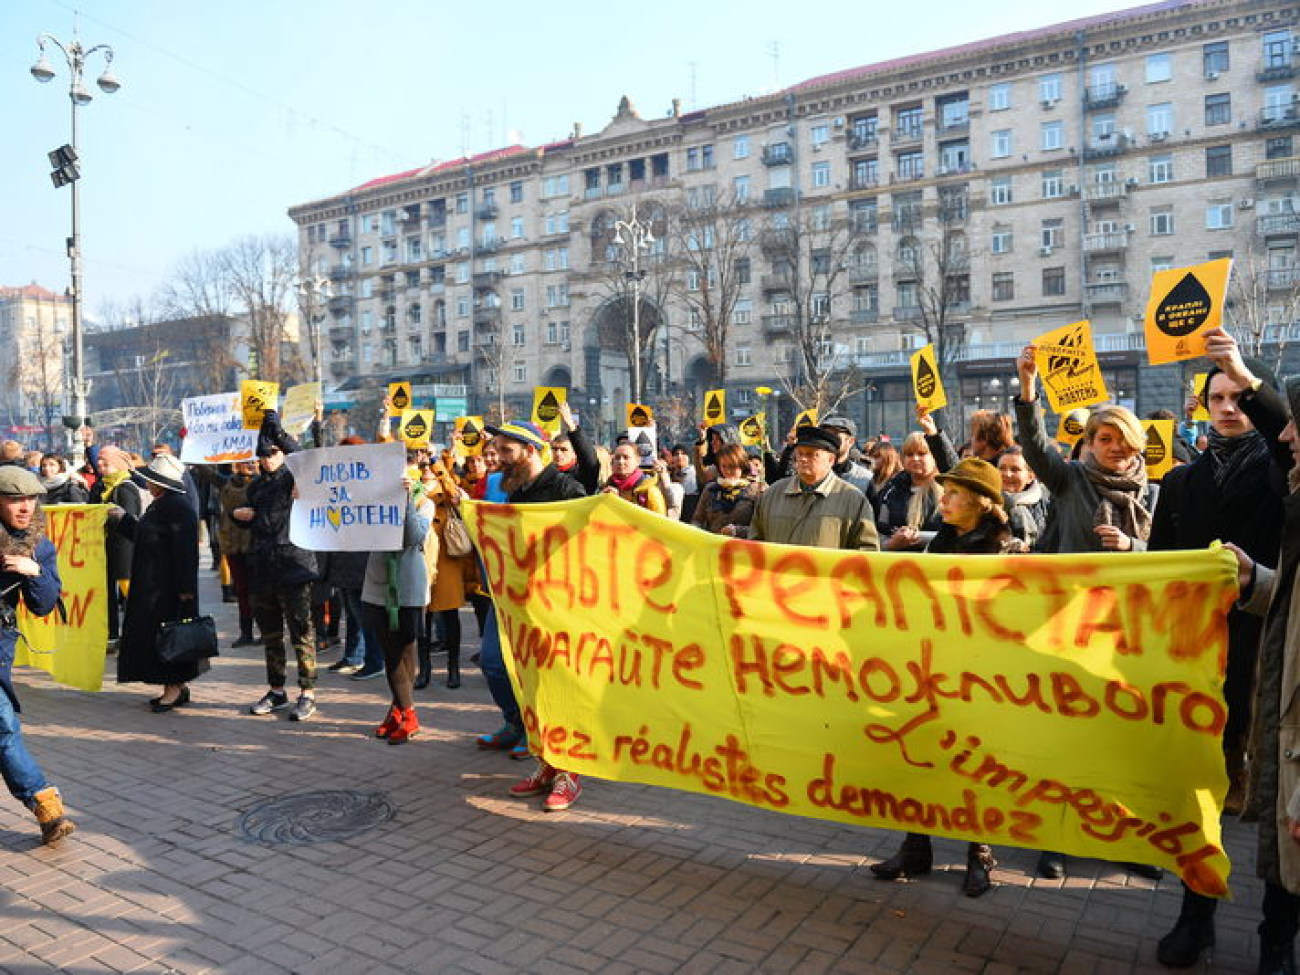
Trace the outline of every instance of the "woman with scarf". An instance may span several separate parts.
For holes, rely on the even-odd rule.
[[[692,524],[710,533],[745,538],[763,487],[760,482],[747,475],[747,453],[739,444],[727,444],[720,448],[715,457],[718,477],[704,485],[693,515]]]
[[[921,432],[912,432],[904,441],[902,448],[902,470],[889,481],[880,495],[877,525],[884,551],[922,551],[930,534],[940,527],[942,520],[938,507],[938,501],[942,493],[936,478],[940,470],[929,443],[930,438]]]
[[[1001,479],[1010,528],[1014,536],[1024,542],[1028,549],[1034,549],[1045,528],[1050,507],[1050,498],[1026,462],[1022,447],[1013,444],[1004,449],[996,462]]]
[[[1276,441],[1287,422],[1286,404],[1275,390],[1275,377],[1260,361],[1242,359],[1236,342],[1220,328],[1206,333],[1207,352],[1213,363],[1199,397],[1210,414],[1207,448],[1193,463],[1173,468],[1163,479],[1149,541],[1150,550],[1203,549],[1216,539],[1235,544],[1258,566],[1277,567],[1290,458],[1286,447]],[[1264,620],[1235,606],[1228,613],[1228,652],[1223,692],[1228,711],[1222,742],[1229,785],[1223,811],[1235,815],[1242,811],[1246,782],[1246,745],[1250,730],[1257,660]],[[1168,967],[1191,967],[1214,941],[1213,919],[1216,901],[1185,888],[1182,909],[1174,929],[1158,943],[1157,958]]]
[[[942,491],[938,505],[942,524],[925,550],[930,553],[950,555],[965,554],[1001,554],[1021,550],[1024,546],[1011,532],[1003,505],[1002,484],[998,470],[985,461],[972,457],[961,461],[948,472],[935,477]],[[876,876],[889,880],[922,875],[931,872],[933,857],[930,836],[919,833],[908,833],[895,856],[869,867]],[[992,887],[990,872],[997,863],[988,844],[971,840],[968,844],[962,890],[967,897],[980,897]]]
[[[88,503],[89,491],[81,477],[70,470],[65,459],[56,455],[44,455],[39,464],[41,485],[47,490],[43,503],[47,506],[54,504],[75,504]]]
[[[613,452],[610,459],[611,473],[601,493],[615,494],[624,500],[657,514],[667,515],[667,504],[653,471],[647,472],[639,468],[639,453],[636,447],[630,443],[621,443]]]

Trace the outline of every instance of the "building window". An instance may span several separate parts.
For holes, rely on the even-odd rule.
[[[544,178],[542,196],[547,197],[563,196],[569,194],[569,176],[566,174]]]
[[[1066,295],[1066,280],[1064,267],[1049,267],[1042,270],[1042,293],[1044,297],[1057,297]]]
[[[750,366],[752,363],[751,348],[747,345],[737,345],[735,351],[733,365],[740,367]]]
[[[810,127],[810,142],[813,147],[819,147],[826,144],[829,140],[830,136],[828,124],[823,123],[818,123]]]
[[[1039,98],[1041,102],[1054,104],[1063,97],[1062,75],[1057,73],[1040,76],[1038,83],[1039,89]]]
[[[733,194],[734,202],[738,203],[744,203],[748,201],[750,194],[750,176],[737,176],[733,178]]]
[[[747,135],[737,135],[733,140],[733,159],[744,159],[749,157],[750,153],[750,137]]]
[[[1051,170],[1043,172],[1041,177],[1042,195],[1044,199],[1061,198],[1064,194],[1064,179],[1062,170]]]
[[[748,324],[751,322],[752,310],[752,303],[750,299],[737,299],[733,307],[732,316],[732,323],[738,325]]]
[[[856,189],[872,188],[879,183],[879,166],[877,157],[862,159],[857,159],[852,162],[851,188]]]
[[[1054,218],[1041,221],[1040,236],[1040,245],[1044,248],[1056,248],[1062,246],[1064,222],[1063,218]]]
[[[1208,146],[1205,151],[1206,163],[1206,177],[1228,176],[1232,174],[1232,145]]]
[[[526,326],[522,323],[514,323],[512,327],[512,344],[517,347],[523,347],[526,343]]]
[[[1008,129],[996,130],[991,133],[990,156],[994,158],[1005,158],[1010,156],[1012,152],[1012,130]]]
[[[990,86],[988,93],[987,104],[990,111],[1008,110],[1011,106],[1011,83],[1000,83]]]
[[[522,181],[512,181],[509,185],[509,201],[513,204],[523,203],[524,186]]]
[[[545,324],[545,344],[552,345],[558,344],[558,323],[554,321],[547,321]]]
[[[829,161],[819,161],[812,164],[812,186],[815,188],[824,188],[831,186],[831,167]]]
[[[1171,102],[1147,105],[1147,132],[1148,136],[1163,138],[1168,136],[1173,130],[1173,107]]]
[[[374,251],[372,246],[363,246],[361,249],[361,266],[372,266],[374,262]]]
[[[1007,301],[1014,300],[1014,272],[995,272],[992,276],[992,301]]]
[[[1146,82],[1149,84],[1169,81],[1172,77],[1172,57],[1170,53],[1150,54],[1146,59]]]
[[[898,176],[902,179],[918,179],[924,177],[924,153],[918,152],[897,153],[896,164]]]
[[[457,214],[464,214],[468,213],[469,205],[469,198],[468,193],[458,193],[455,199],[455,210]]]
[[[1290,30],[1279,30],[1264,33],[1262,37],[1263,68],[1268,69],[1285,68],[1291,66],[1292,50],[1292,43]]]
[[[469,297],[463,295],[456,298],[456,311],[457,317],[464,318],[469,316],[471,302]]]
[[[1173,155],[1161,155],[1148,158],[1148,181],[1152,184],[1160,184],[1173,182]]]
[[[515,275],[524,273],[526,269],[525,255],[521,254],[515,254],[510,257],[510,262],[509,273]]]
[[[513,288],[511,291],[511,310],[516,311],[524,311],[526,306],[525,292],[524,288]]]
[[[738,258],[735,262],[734,267],[736,280],[738,284],[745,285],[750,283],[752,278],[752,266],[749,258]]]
[[[1174,217],[1171,206],[1152,209],[1150,216],[1150,235],[1172,235],[1174,231]]]
[[[1203,44],[1203,71],[1206,78],[1211,79],[1228,70],[1230,65],[1229,56],[1229,45],[1227,41]]]
[[[1009,204],[1013,201],[1012,182],[1011,177],[997,177],[990,182],[990,204],[995,205],[1004,205]]]
[[[1040,127],[1040,148],[1044,151],[1058,150],[1064,148],[1064,123],[1060,121],[1043,122]]]
[[[1205,96],[1205,122],[1206,126],[1227,124],[1231,123],[1231,97],[1229,93],[1218,93]]]
[[[1234,214],[1234,208],[1231,201],[1215,201],[1207,205],[1206,212],[1206,228],[1212,230],[1229,229],[1233,226]]]
[[[1265,155],[1267,159],[1289,158],[1292,154],[1293,143],[1291,136],[1280,136],[1267,139],[1265,143]]]
[[[513,217],[511,220],[511,237],[515,239],[519,239],[524,237],[524,219],[521,217]]]
[[[923,108],[919,106],[909,107],[895,111],[895,138],[912,139],[921,138],[923,131]]]
[[[514,362],[512,374],[514,383],[519,384],[524,384],[527,380],[527,367],[525,363],[521,362]]]
[[[998,225],[993,228],[991,240],[991,253],[996,254],[1010,253],[1013,248],[1013,230],[1009,227]]]
[[[552,284],[546,286],[546,299],[547,307],[563,307],[569,305],[568,285],[567,284]]]

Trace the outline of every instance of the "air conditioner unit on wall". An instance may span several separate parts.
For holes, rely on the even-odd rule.
[[[1044,246],[1039,249],[1040,256],[1045,257],[1051,256],[1053,252],[1053,248],[1050,246]]]
[[[1244,210],[1252,209],[1254,206],[1254,200],[1249,198],[1243,198],[1239,200],[1237,205],[1239,209]]]

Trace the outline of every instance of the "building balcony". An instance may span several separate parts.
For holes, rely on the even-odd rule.
[[[1115,107],[1119,105],[1127,91],[1126,85],[1111,82],[1088,86],[1085,90],[1085,107],[1089,110],[1097,110]]]
[[[905,305],[901,306],[895,306],[892,310],[892,316],[895,321],[905,322],[917,321],[923,319],[923,308],[919,305]]]
[[[1300,268],[1276,268],[1267,270],[1266,287],[1270,290],[1293,290],[1300,286]]]
[[[1123,232],[1106,233],[1086,235],[1083,239],[1083,248],[1085,253],[1096,254],[1125,251],[1129,242],[1127,233]]]
[[[476,328],[495,328],[499,327],[502,315],[500,307],[490,306],[473,309],[473,323]]]
[[[352,325],[348,325],[332,324],[328,330],[328,336],[331,342],[349,342],[353,339],[354,330]]]
[[[352,245],[353,241],[350,233],[344,233],[335,235],[329,239],[329,244],[337,249],[349,249]]]
[[[343,378],[351,375],[354,370],[354,366],[350,353],[347,359],[337,358],[330,363],[330,373],[335,378]]]
[[[1255,173],[1256,180],[1267,180],[1300,176],[1300,157],[1287,157],[1265,161],[1257,165]]]
[[[793,188],[777,188],[765,190],[763,196],[763,206],[769,208],[781,208],[793,205],[797,195]]]
[[[438,212],[430,213],[427,219],[427,226],[430,231],[439,231],[445,229],[447,221],[446,213],[445,212]]]
[[[924,126],[922,121],[901,123],[895,126],[891,135],[891,143],[895,145],[902,143],[919,141],[923,138]]]
[[[328,274],[330,280],[336,282],[347,280],[353,277],[354,273],[351,267],[344,265],[338,265],[330,268]]]
[[[1256,127],[1260,130],[1281,130],[1300,127],[1300,109],[1294,106],[1273,106],[1262,109],[1259,114]]]
[[[762,325],[765,335],[772,336],[791,334],[795,329],[795,316],[790,314],[776,314],[762,316]]]
[[[392,287],[386,287],[378,290],[377,297],[381,302],[390,303],[394,301],[396,297],[396,290]]]
[[[1083,197],[1086,202],[1093,203],[1118,202],[1128,195],[1128,186],[1121,182],[1110,182],[1106,183],[1097,183],[1084,187]]]
[[[938,132],[941,137],[953,135],[959,135],[969,131],[970,125],[969,116],[943,121],[939,125]]]
[[[944,310],[946,318],[953,316],[969,316],[973,310],[973,304],[969,298],[953,299],[947,301]]]
[[[1291,235],[1300,233],[1300,214],[1283,213],[1261,216],[1257,218],[1257,229],[1259,234],[1267,236],[1278,235]]]
[[[849,285],[858,285],[872,283],[879,279],[879,264],[850,264],[847,269]]]
[[[876,213],[864,214],[866,213],[855,213],[850,211],[850,229],[852,233],[859,234],[876,233],[878,229],[878,218]]]
[[[793,286],[793,277],[787,273],[774,273],[761,276],[760,280],[761,288],[765,293],[784,292],[790,291]]]
[[[880,182],[878,175],[872,176],[867,176],[854,174],[850,176],[849,185],[849,190],[869,190],[877,188]]]
[[[1133,140],[1121,133],[1111,133],[1106,135],[1097,136],[1090,140],[1083,150],[1084,159],[1089,160],[1114,156],[1126,151],[1131,147]]]
[[[1088,302],[1093,305],[1107,305],[1122,304],[1127,296],[1127,284],[1120,282],[1107,282],[1086,283],[1085,291]]]
[[[874,131],[868,132],[851,130],[847,137],[848,150],[853,151],[862,151],[876,148],[880,142],[877,135]]]
[[[1296,74],[1296,59],[1289,55],[1268,58],[1257,74],[1257,81],[1261,83],[1268,83],[1293,78]]]
[[[354,301],[352,295],[332,295],[328,301],[328,307],[330,312],[335,315],[341,315],[350,313],[353,307]]]
[[[852,309],[850,313],[850,322],[855,325],[872,324],[879,322],[879,310],[876,308],[862,308],[860,309]]]
[[[492,254],[498,252],[501,248],[503,244],[502,239],[493,237],[481,240],[475,247],[475,251],[480,254]]]
[[[473,287],[477,289],[494,287],[499,284],[504,277],[504,272],[497,270],[475,272],[472,276],[472,281]]]
[[[767,253],[787,253],[793,251],[797,245],[797,236],[795,231],[789,227],[782,229],[773,229],[762,231],[759,238],[760,249]]]
[[[499,215],[499,206],[493,202],[484,202],[479,204],[475,207],[474,214],[475,218],[479,220],[493,220]]]
[[[763,147],[761,158],[762,163],[767,166],[789,165],[794,162],[794,152],[790,144],[785,141]]]

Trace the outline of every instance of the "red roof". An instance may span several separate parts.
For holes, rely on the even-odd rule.
[[[19,297],[44,300],[66,300],[66,295],[53,292],[33,282],[26,286],[6,287],[0,285],[0,297]]]
[[[494,162],[530,151],[520,144],[510,146],[481,153],[472,156],[429,165],[373,179],[354,188],[353,193],[410,178],[444,172],[470,166]]]

